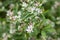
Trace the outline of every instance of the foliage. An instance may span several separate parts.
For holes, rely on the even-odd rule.
[[[59,32],[60,28],[60,2],[57,0],[0,0],[0,40],[55,40],[53,39],[58,40],[59,37],[60,39],[60,30]]]

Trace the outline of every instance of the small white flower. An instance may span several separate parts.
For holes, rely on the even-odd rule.
[[[6,33],[3,33],[2,37],[5,37],[6,35]]]
[[[3,36],[3,40],[8,40],[8,37],[6,33],[3,33],[2,38]]]
[[[12,19],[12,17],[7,18],[10,19]]]
[[[17,16],[12,16],[12,20],[16,20],[17,18]]]
[[[10,29],[10,33],[13,34],[17,31],[14,29]]]
[[[22,19],[21,20],[19,17],[18,22],[21,22]]]
[[[33,5],[38,6],[39,6],[39,4],[41,3],[37,2]]]
[[[21,9],[23,10],[26,9],[22,7]]]
[[[42,2],[41,4],[38,6],[42,6]]]
[[[18,14],[17,18],[20,18],[21,16],[21,11],[18,11],[17,14]]]
[[[36,3],[33,5],[38,6],[38,4]]]
[[[18,11],[17,14],[20,15],[21,15],[21,11]]]
[[[21,26],[19,24],[18,29],[19,31],[21,27]]]
[[[30,4],[33,4],[34,1],[31,1]]]
[[[39,13],[37,14],[42,13],[42,10],[38,8],[36,8],[36,11]]]
[[[34,11],[35,9],[35,7],[32,7],[31,10]]]
[[[28,13],[29,12],[33,13],[35,9],[35,7],[28,7],[27,11],[28,9]]]
[[[55,18],[58,20],[60,20],[60,17]]]
[[[10,28],[9,32],[12,34],[14,34],[16,32],[15,25],[16,27],[16,23],[12,22],[11,24],[10,22]]]
[[[27,7],[29,5],[27,3],[23,2],[22,5],[23,7]]]
[[[10,7],[11,10],[14,6],[14,4],[10,4],[9,8]]]
[[[7,16],[12,16],[13,15],[13,11],[12,13],[9,9],[7,12]]]
[[[29,33],[33,32],[33,25],[29,25],[27,29],[25,30]]]
[[[56,1],[55,2],[54,7],[57,8],[57,7],[60,3]]]

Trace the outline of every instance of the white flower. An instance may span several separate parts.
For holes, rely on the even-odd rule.
[[[18,14],[17,19],[19,20],[16,20],[20,22],[21,20],[21,11],[18,11],[17,14]]]
[[[41,4],[38,5],[41,6],[42,6],[42,2]]]
[[[33,5],[38,6],[39,6],[39,4],[41,3],[37,2]]]
[[[3,33],[2,37],[5,37],[6,35],[6,33]]]
[[[31,1],[30,4],[33,4],[34,1]]]
[[[18,11],[17,14],[20,15],[21,15],[21,11]]]
[[[13,34],[17,31],[14,29],[10,29],[10,33]]]
[[[29,5],[27,3],[23,2],[22,5],[23,7],[27,7]]]
[[[10,7],[11,10],[14,6],[14,4],[10,4],[9,8]]]
[[[31,10],[34,11],[35,9],[35,7],[32,7]]]
[[[29,33],[33,32],[33,25],[29,25],[27,29],[25,30]]]
[[[6,33],[3,33],[2,38],[3,36],[3,40],[8,40],[8,37]]]
[[[36,3],[33,5],[38,6],[38,4]]]
[[[12,13],[9,9],[7,12],[7,16],[12,16],[13,15],[13,11]]]
[[[35,7],[29,7],[27,8],[28,12],[29,12],[33,13],[35,9]]]
[[[16,20],[18,16],[13,16],[9,18],[12,20]]]
[[[55,18],[58,20],[60,20],[60,17]]]
[[[12,17],[7,18],[10,19],[12,19]]]
[[[10,23],[10,28],[9,32],[12,34],[14,34],[16,32],[15,25],[16,27],[16,23]]]
[[[39,13],[37,14],[42,13],[42,10],[38,8],[36,8],[36,11]]]
[[[60,3],[56,1],[55,2],[54,7],[57,8],[57,7]]]
[[[21,22],[22,19],[21,20],[19,17],[18,22]]]
[[[21,26],[19,24],[18,29],[19,31],[21,27]]]

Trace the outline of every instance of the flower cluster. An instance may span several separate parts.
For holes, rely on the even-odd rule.
[[[28,33],[34,32],[33,31],[33,24],[30,24],[26,30]]]
[[[0,11],[4,10],[3,11],[6,11],[6,18],[5,21],[2,22],[0,22],[0,26],[1,26],[1,28],[0,29],[2,29],[2,31],[4,31],[4,32],[2,32],[3,34],[2,35],[3,40],[34,40],[35,38],[36,40],[40,40],[42,38],[42,40],[46,40],[48,37],[52,37],[50,35],[54,35],[54,34],[57,34],[55,33],[56,32],[54,28],[56,23],[56,25],[60,25],[60,17],[55,18],[56,17],[56,14],[52,14],[55,13],[54,7],[57,7],[59,5],[59,3],[55,2],[56,5],[54,5],[51,7],[51,6],[48,6],[52,4],[52,2],[50,0],[10,0],[10,1],[9,0],[8,1],[6,1],[7,4],[3,5],[6,2],[4,1],[4,3],[3,2],[0,2],[0,6],[1,8]],[[3,30],[2,27],[4,27]],[[7,29],[5,29],[5,26]],[[48,1],[50,1],[50,3]],[[45,4],[48,3],[48,4]],[[54,12],[51,12],[54,11]],[[6,7],[8,7],[6,8]],[[51,8],[49,9],[49,8]],[[55,17],[54,16],[55,15]],[[7,21],[5,22],[5,21]],[[57,21],[55,22],[55,21]],[[9,2],[8,2],[9,1]],[[56,5],[57,5],[57,6]],[[5,6],[5,7],[4,7]],[[53,16],[52,16],[53,15]],[[7,30],[7,31],[6,30]],[[6,32],[5,32],[6,31]],[[54,32],[54,33],[53,33]]]

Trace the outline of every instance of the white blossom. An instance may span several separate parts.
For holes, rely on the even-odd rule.
[[[60,20],[60,17],[55,18],[58,20]]]
[[[7,16],[12,16],[13,14],[14,13],[10,10],[7,11]]]
[[[33,4],[36,6],[38,6],[38,3]]]
[[[10,29],[10,33],[13,34],[17,31],[14,29]]]
[[[38,8],[36,8],[36,11],[39,13],[37,14],[42,13],[42,10]]]
[[[19,31],[21,27],[21,26],[19,24],[18,29]]]
[[[33,32],[33,25],[29,25],[27,29],[25,30],[29,33]]]
[[[17,15],[18,13],[18,17],[16,18],[21,18],[21,11],[18,11]]]
[[[23,2],[22,5],[23,7],[27,7],[29,5],[27,3]]]
[[[8,40],[8,37],[6,33],[3,33],[2,38],[3,36],[3,40]]]
[[[31,1],[30,4],[33,4],[34,1]]]
[[[29,12],[33,13],[35,9],[35,7],[29,7],[27,8],[28,12]]]
[[[17,16],[13,16],[12,19],[15,20],[17,19]]]
[[[18,11],[17,14],[20,15],[21,15],[21,11]]]
[[[55,2],[54,7],[57,8],[57,7],[60,3],[56,1]]]
[[[42,2],[41,4],[38,5],[41,6],[42,6]]]
[[[34,11],[35,9],[35,7],[32,7],[31,10]]]
[[[14,4],[10,4],[9,8],[10,7],[11,10],[14,6]]]
[[[38,5],[41,3],[37,2],[33,4],[36,6],[40,6]]]
[[[9,32],[12,34],[14,34],[16,31],[15,26],[17,25],[14,23],[10,23],[10,28]]]
[[[15,20],[13,21],[17,20],[18,16],[10,16],[9,19],[11,20]]]

